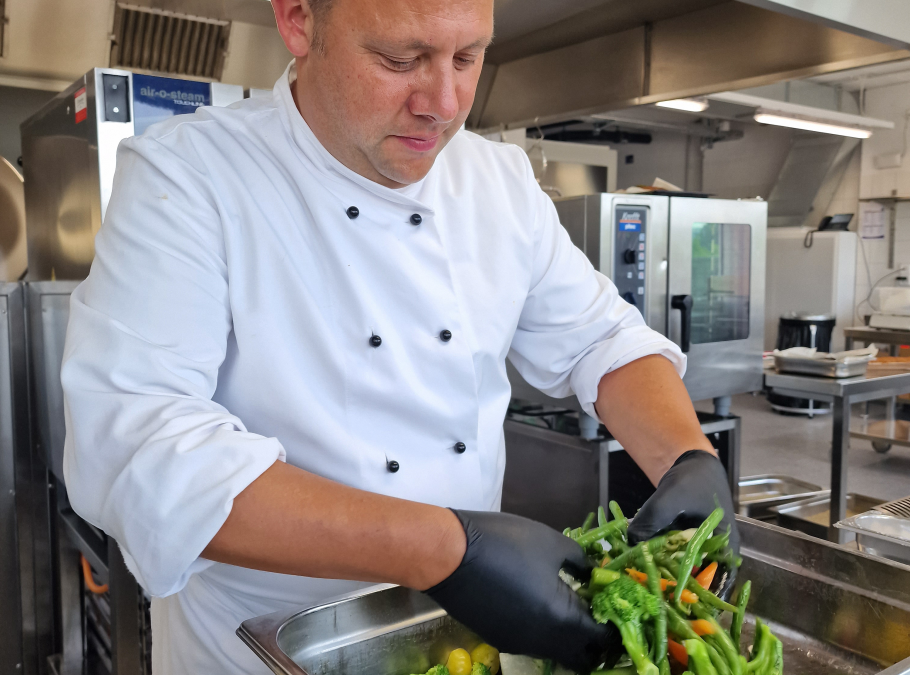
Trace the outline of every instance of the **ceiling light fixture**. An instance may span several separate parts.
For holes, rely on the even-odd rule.
[[[655,104],[660,107],[668,108],[690,112],[704,112],[709,106],[708,101],[703,99],[684,98],[682,99],[675,99],[658,102]]]
[[[754,121],[764,124],[837,135],[863,139],[871,137],[873,131],[857,127],[843,126],[790,116],[759,111],[754,114]]]

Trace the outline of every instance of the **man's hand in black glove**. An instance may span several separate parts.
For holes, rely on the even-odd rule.
[[[464,528],[467,538],[467,548],[460,566],[445,580],[425,592],[448,612],[500,651],[552,659],[579,673],[588,673],[600,663],[605,652],[619,644],[619,637],[612,625],[601,625],[594,621],[587,606],[558,575],[560,568],[577,577],[586,578],[590,570],[582,548],[574,541],[543,524],[510,514],[453,510]]]
[[[730,527],[730,546],[738,556],[739,550],[739,536],[735,521],[735,512],[726,472],[720,462],[713,454],[700,450],[692,450],[681,455],[661,479],[654,494],[650,497],[632,520],[628,532],[629,540],[634,543],[649,539],[662,532],[698,527],[719,504],[724,510],[724,517],[717,530],[724,531]],[[714,591],[723,597],[729,594],[734,584],[736,572],[735,568],[724,568],[723,574],[716,577]]]

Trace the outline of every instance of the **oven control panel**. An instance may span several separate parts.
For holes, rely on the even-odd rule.
[[[613,280],[622,298],[639,309],[644,315],[646,292],[646,243],[649,209],[645,206],[627,206],[617,205],[614,212],[615,234],[614,249]]]

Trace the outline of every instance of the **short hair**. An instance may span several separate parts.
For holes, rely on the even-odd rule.
[[[328,14],[335,0],[307,0],[310,9],[313,15],[314,21],[314,27],[313,48],[321,53],[325,54],[325,45],[322,33]]]

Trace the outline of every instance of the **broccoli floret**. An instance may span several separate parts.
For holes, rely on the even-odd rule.
[[[472,665],[471,675],[491,675],[490,671],[488,667],[482,663],[478,662],[474,662]]]
[[[426,675],[449,675],[449,669],[444,665],[439,664],[431,668],[427,671]]]
[[[600,623],[612,622],[620,631],[623,644],[639,675],[658,675],[660,669],[648,658],[648,649],[641,622],[659,615],[659,599],[638,583],[624,574],[621,578],[610,584],[601,592],[595,595],[592,602],[593,617]]]

